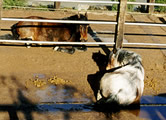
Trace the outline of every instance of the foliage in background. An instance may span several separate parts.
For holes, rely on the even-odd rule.
[[[117,11],[118,7],[118,5],[117,4],[113,4],[111,8],[113,8],[110,10],[114,11]],[[127,10],[130,11],[134,11],[134,5],[127,5]],[[129,2],[135,2],[137,0],[126,0]],[[117,0],[110,0],[113,1],[119,1]]]
[[[128,5],[127,6],[127,10],[130,11],[134,11],[134,5],[130,5],[132,4]],[[136,0],[126,0],[129,2],[136,2]]]
[[[111,9],[113,11],[117,11],[118,5],[116,4],[112,4]],[[117,0],[110,0],[113,1],[119,1]]]
[[[155,9],[155,11],[160,12],[166,12],[166,7],[158,6],[156,6]],[[156,3],[166,4],[166,0],[155,0]]]
[[[3,8],[8,8],[8,6],[25,6],[26,5],[26,1],[28,0],[3,0]]]
[[[23,7],[27,6],[27,0],[3,0],[3,8],[8,9],[13,8],[8,6],[16,6]],[[158,6],[153,7],[156,9],[153,9],[157,12],[166,12],[166,7]],[[117,11],[118,7],[118,6],[117,4],[113,4],[110,6],[106,6],[108,10],[115,11]],[[39,4],[41,5],[35,7],[39,8],[43,8],[47,9],[47,8],[49,9],[53,7],[49,5],[43,5]],[[137,8],[136,7],[136,11],[142,12],[146,12],[147,11],[146,8],[148,7],[143,6],[145,7],[142,11],[142,6]],[[127,10],[130,11],[134,11],[134,5],[127,5]],[[156,3],[166,4],[166,0],[155,0]],[[134,2],[137,0],[126,0],[129,2]],[[113,1],[119,1],[117,0],[110,0]]]

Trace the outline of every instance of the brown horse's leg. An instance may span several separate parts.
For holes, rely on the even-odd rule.
[[[88,48],[84,45],[79,45],[81,46],[75,46],[74,48],[81,51],[86,51],[87,49]]]
[[[32,38],[20,38],[18,39],[23,40],[32,41]],[[25,46],[28,48],[32,47],[31,46],[31,44],[29,43],[25,43]]]
[[[75,50],[72,46],[72,48],[63,48],[59,46],[55,46],[57,47],[54,47],[54,51],[64,52],[67,53],[72,54],[76,51]]]

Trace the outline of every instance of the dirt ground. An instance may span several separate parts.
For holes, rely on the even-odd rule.
[[[111,119],[115,120],[122,119],[139,119],[148,118],[153,119],[153,117],[148,113],[140,109],[134,110],[120,110],[117,112],[111,112],[111,113],[94,110],[89,106],[84,104],[90,104],[95,102],[94,88],[93,84],[97,76],[97,72],[100,70],[101,66],[105,66],[106,58],[104,51],[100,46],[88,46],[88,50],[85,52],[77,51],[73,54],[62,53],[53,51],[51,47],[42,47],[34,46],[28,49],[24,46],[19,46],[5,44],[1,44],[0,49],[0,120],[55,120],[60,119],[67,120],[74,119],[100,120]],[[145,69],[145,77],[144,100],[146,100],[146,96],[159,95],[165,95],[166,91],[166,48],[154,46],[149,47],[145,46],[124,46],[124,49],[134,51],[141,55],[143,60],[143,65]],[[166,27],[132,26],[125,26],[125,38],[128,42],[157,43],[166,43]],[[3,10],[2,13],[2,17],[15,17],[40,16],[50,18],[61,18],[70,16],[76,13],[71,12],[50,11]],[[126,17],[126,21],[135,22],[148,22],[163,23],[164,18],[145,14],[128,14]],[[88,13],[88,18],[91,20],[108,20],[115,21],[116,17],[113,13]],[[91,27],[94,31],[110,31],[114,32],[115,29],[115,25],[98,25],[92,24]],[[1,21],[1,29],[8,29],[16,22]],[[11,31],[0,31],[0,39],[10,39]],[[165,118],[166,120],[164,113],[157,113],[157,118]],[[113,38],[113,35],[97,35],[100,37]],[[90,35],[89,36],[89,41],[94,41]],[[112,51],[112,45],[107,47]],[[100,50],[101,54],[98,53]]]

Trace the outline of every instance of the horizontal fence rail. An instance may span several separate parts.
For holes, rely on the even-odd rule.
[[[43,45],[41,44],[46,45],[114,45],[114,42],[55,42],[41,41],[33,41],[19,40],[0,40],[0,43],[19,43],[26,44],[24,43],[33,44],[38,44]],[[162,44],[150,43],[123,43],[123,45],[132,45],[143,46],[141,45],[146,46],[162,46],[166,47],[166,44]]]
[[[83,0],[32,0],[35,2],[50,2],[48,1],[52,2],[50,1],[59,2],[66,2],[81,3],[87,3],[102,4],[108,4],[106,5],[111,4],[119,4],[119,2],[117,1],[93,1],[89,0],[91,1]],[[127,2],[127,4],[139,5],[143,5],[156,6],[164,6],[162,7],[166,6],[166,4],[156,3],[149,3],[135,2]]]
[[[127,4],[138,5],[142,5],[155,6],[161,6],[166,7],[166,4],[156,3],[147,3],[135,2],[127,2]]]
[[[111,24],[115,25],[118,23],[116,22],[101,21],[83,21],[69,20],[51,20],[37,19],[26,19],[12,18],[1,18],[1,20],[6,21],[19,21],[34,22],[42,22],[57,23],[65,23],[80,24]],[[158,24],[154,23],[153,24],[147,23],[132,23],[126,22],[125,25],[132,25],[136,26],[134,25],[141,26],[155,26],[166,27],[166,24],[160,24],[156,23]]]
[[[143,26],[155,26],[166,27],[166,24],[152,23],[154,24],[148,23],[125,23],[125,25],[130,25]]]
[[[105,5],[112,4],[119,4],[119,2],[117,1],[93,1],[89,0],[91,1],[83,0],[34,0],[31,2],[65,2],[78,3],[86,3],[90,4],[88,3],[95,4],[107,4]]]
[[[43,22],[58,23],[65,23],[80,24],[117,24],[117,22],[111,22],[97,21],[80,21],[76,20],[78,21],[74,20],[50,20],[46,19],[48,20],[40,19],[24,19],[10,18],[1,18],[1,20],[8,21],[19,21],[34,22]]]
[[[51,9],[56,10],[53,8],[43,8],[31,7],[27,7],[17,6],[13,6],[7,5],[4,7],[10,8],[8,7],[13,8],[26,9],[34,9],[38,10],[49,9],[50,10]]]

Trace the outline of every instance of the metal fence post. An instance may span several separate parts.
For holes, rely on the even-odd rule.
[[[115,44],[113,50],[114,54],[117,50],[117,49],[122,48],[123,41],[124,35],[124,29],[125,25],[124,27],[125,19],[125,15],[127,4],[127,0],[119,0],[118,10],[117,15],[117,20],[116,18],[117,22],[117,23],[115,31],[115,36],[114,40]]]

